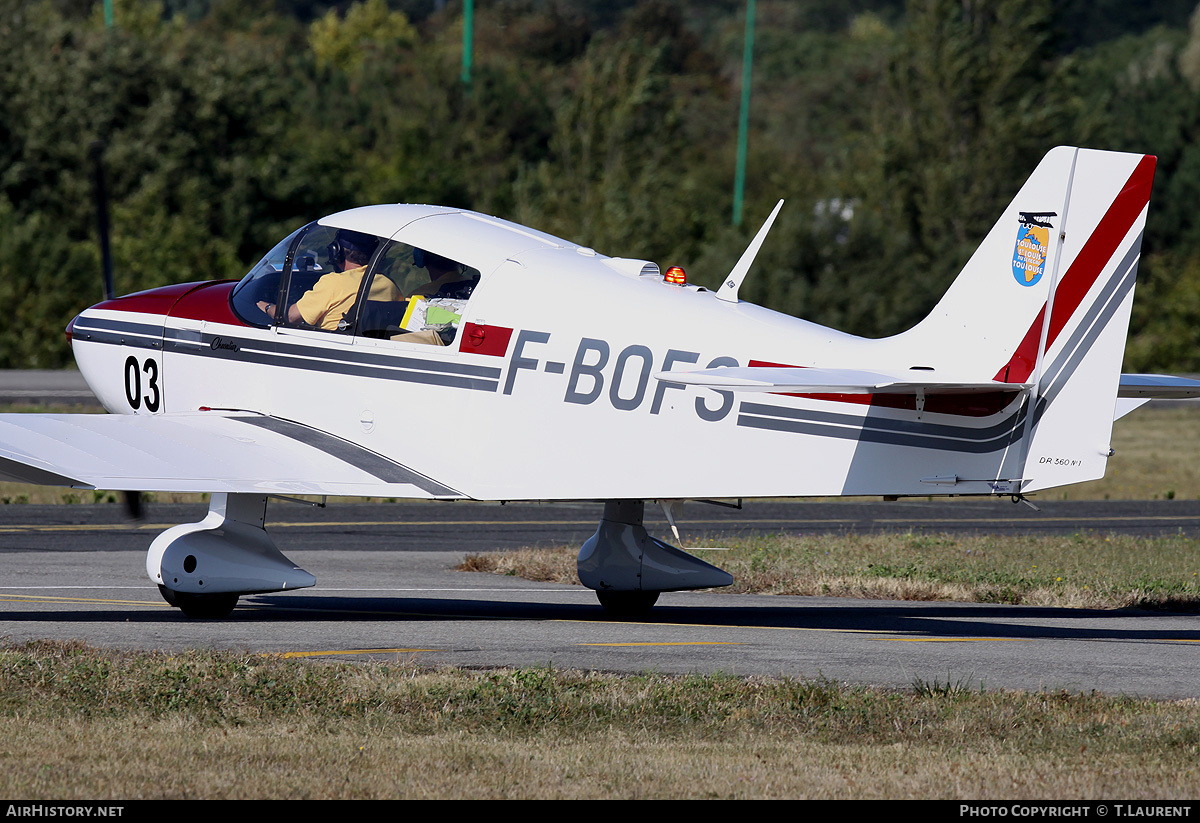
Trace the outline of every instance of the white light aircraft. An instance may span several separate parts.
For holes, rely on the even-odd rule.
[[[304,226],[279,243],[241,281],[192,282],[108,300],[81,312],[66,329],[80,370],[110,415],[0,414],[0,478],[81,488],[212,493],[207,518],[163,531],[148,549],[147,572],[167,600],[192,616],[226,616],[242,594],[298,589],[316,582],[279,552],[265,526],[269,496],[343,495],[444,500],[605,501],[603,519],[578,556],[579,577],[617,614],[648,610],[660,592],[729,585],[731,575],[646,533],[644,501],[661,501],[673,525],[683,500],[856,495],[1023,495],[1104,475],[1113,420],[1155,396],[1196,396],[1200,383],[1160,375],[1122,375],[1120,371],[1155,164],[1153,156],[1059,147],[1046,155],[929,316],[905,333],[878,340],[845,334],[738,300],[738,292],[779,206],[717,292],[690,285],[648,261],[612,257],[521,225],[464,210],[420,205],[380,205],[344,211]]]

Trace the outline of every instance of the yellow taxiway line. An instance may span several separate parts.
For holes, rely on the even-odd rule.
[[[161,606],[171,608],[165,601],[161,602],[142,600],[122,600],[99,598],[94,598],[42,595],[28,595],[0,594],[0,602],[58,602],[81,603],[100,603],[118,605]]]
[[[326,650],[318,651],[271,653],[263,653],[263,656],[274,656],[284,658],[302,658],[344,655],[383,654],[429,652],[442,651],[438,649],[414,648],[378,648],[373,649]]]

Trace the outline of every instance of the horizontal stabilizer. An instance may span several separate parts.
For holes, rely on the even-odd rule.
[[[1134,374],[1122,373],[1120,379],[1118,397],[1127,398],[1167,398],[1180,399],[1200,397],[1200,381],[1193,379],[1168,375],[1148,374]]]
[[[873,394],[961,394],[1002,391],[1021,391],[1030,388],[1029,384],[992,381],[966,382],[936,378],[930,371],[919,370],[906,373],[889,373],[865,370],[785,367],[717,367],[684,372],[661,372],[654,375],[658,380],[721,390],[802,393]]]

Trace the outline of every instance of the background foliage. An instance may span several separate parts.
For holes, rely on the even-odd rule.
[[[745,227],[730,226],[744,0],[476,0],[475,71],[469,89],[460,82],[462,8],[457,0],[276,1],[254,5],[231,0],[115,0],[115,27],[106,29],[100,3],[83,0],[0,0],[0,262],[0,300],[11,318],[0,327],[0,367],[57,367],[71,362],[61,328],[101,294],[88,146],[104,140],[118,292],[189,280],[238,277],[285,233],[318,215],[371,202],[436,202],[498,214],[615,254],[684,265],[698,283],[718,284],[778,197],[789,199],[742,297],[818,322],[873,337],[905,329],[930,308],[1046,149],[1060,143],[1153,153],[1159,160],[1126,369],[1200,370],[1200,23],[1194,0],[1159,0],[1138,4],[1102,0],[759,0]]]

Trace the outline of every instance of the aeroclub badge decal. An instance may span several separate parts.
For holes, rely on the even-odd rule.
[[[1044,273],[1048,250],[1051,225],[1049,218],[1057,216],[1054,212],[1020,212],[1019,220],[1020,224],[1016,239],[1012,262],[1012,269],[1016,281],[1023,286],[1033,286],[1038,282]]]

